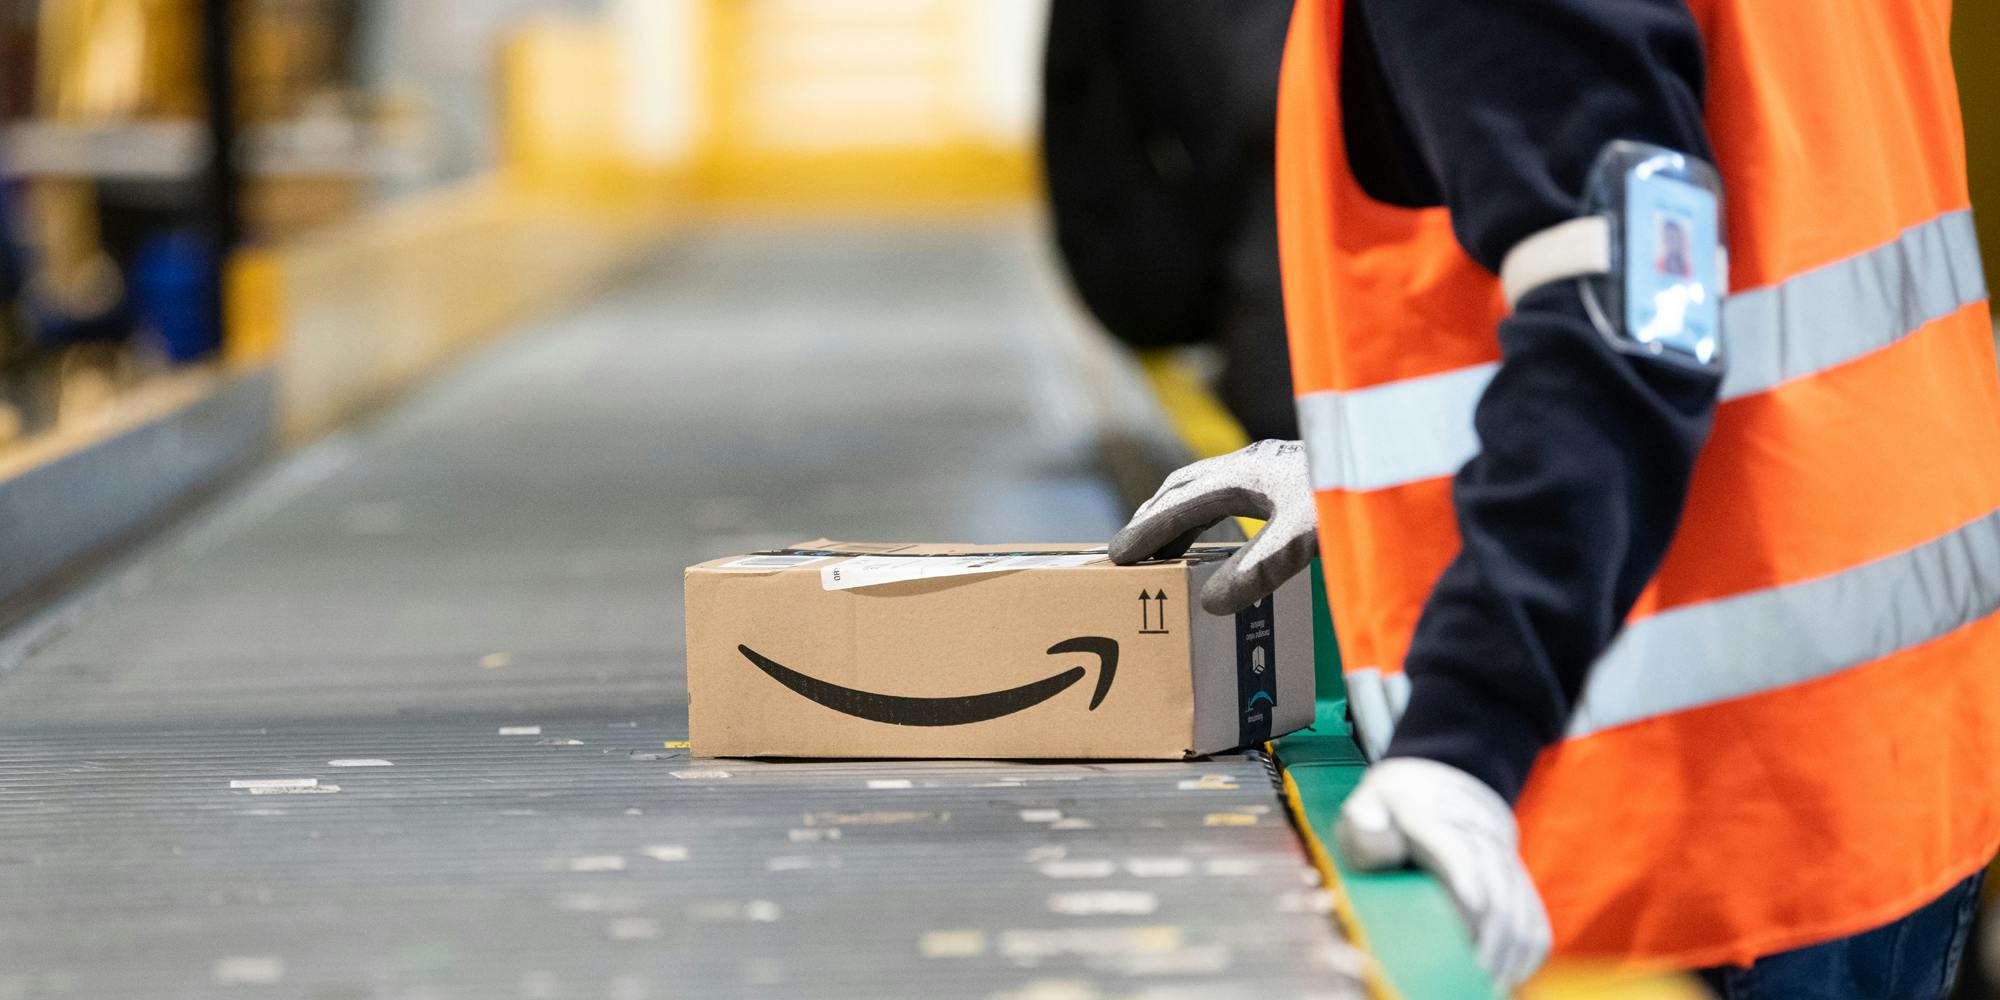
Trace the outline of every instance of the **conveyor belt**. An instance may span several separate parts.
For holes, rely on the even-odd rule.
[[[0,643],[0,848],[0,997],[558,998],[987,996],[1028,998],[1356,996],[1354,954],[1339,942],[1260,755],[1188,764],[1050,765],[700,761],[687,759],[679,576],[691,561],[817,535],[1000,541],[1105,537],[1118,521],[1048,330],[1060,319],[1025,226],[1001,222],[966,228],[730,229],[690,237],[617,291],[486,352],[375,421],[299,452],[103,583]]]

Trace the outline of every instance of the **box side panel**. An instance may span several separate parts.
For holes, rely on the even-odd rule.
[[[1140,602],[1138,593],[1167,594],[1166,605],[1185,604],[1185,568],[1174,565],[1117,569],[1096,566],[926,580],[828,592],[812,573],[738,574],[697,572],[689,577],[689,673],[694,751],[709,756],[960,758],[1179,758],[1186,751],[1191,705],[1186,627],[1159,627],[1158,600]]]
[[[1310,582],[1303,573],[1281,587],[1265,610],[1250,609],[1236,616],[1214,616],[1195,608],[1197,638],[1195,643],[1196,749],[1203,753],[1220,752],[1263,739],[1277,736],[1312,724],[1315,690]],[[1192,567],[1190,590],[1194,594],[1219,567],[1213,564]],[[1246,725],[1246,715],[1254,715],[1259,706],[1268,711],[1269,724]],[[1269,625],[1270,638],[1252,641],[1254,623],[1261,620]],[[1252,705],[1266,701],[1256,690],[1271,687],[1275,700],[1267,705]],[[1260,645],[1267,653],[1262,668],[1251,658]]]
[[[764,676],[742,652],[743,647],[780,652],[811,648],[824,668],[838,673],[854,647],[851,622],[821,588],[817,571],[746,572],[694,569],[685,577],[686,649],[691,751],[699,757],[741,752],[730,748],[761,743],[776,722],[766,709],[770,698],[765,686],[784,690]]]
[[[711,578],[696,567],[690,567],[684,573],[683,581],[684,655],[685,678],[687,690],[690,748],[697,746],[705,735],[706,724],[703,709],[707,702],[700,691],[709,669],[697,669],[714,642],[708,637],[713,623],[709,609],[713,602]]]
[[[1238,708],[1237,647],[1234,617],[1210,615],[1195,603],[1201,587],[1218,568],[1219,563],[1191,566],[1188,589],[1194,637],[1192,670],[1195,699],[1192,749],[1199,754],[1216,753],[1237,747],[1241,714]]]
[[[1316,711],[1316,659],[1313,596],[1310,574],[1302,572],[1286,583],[1277,594],[1277,623],[1278,693],[1272,736],[1276,737],[1312,725]]]

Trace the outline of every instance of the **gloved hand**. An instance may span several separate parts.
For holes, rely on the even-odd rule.
[[[1130,564],[1154,558],[1175,558],[1185,553],[1203,531],[1230,516],[1252,516],[1268,522],[1257,536],[1231,556],[1209,579],[1199,595],[1202,608],[1212,614],[1230,615],[1272,593],[1290,577],[1305,569],[1316,551],[1316,516],[1304,446],[1298,441],[1261,440],[1233,453],[1196,462],[1174,472],[1110,542],[1109,553],[1114,563]]]
[[[1413,863],[1437,875],[1449,892],[1472,937],[1477,961],[1504,994],[1511,991],[1542,965],[1551,946],[1551,931],[1543,905],[1518,851],[1518,834],[1513,812],[1505,800],[1479,779],[1448,765],[1423,758],[1395,757],[1374,764],[1345,802],[1334,833],[1340,852],[1350,865],[1363,870],[1393,869]]]
[[[1396,726],[1407,709],[1411,688],[1407,674],[1400,671],[1385,673],[1377,669],[1364,668],[1347,672],[1344,677],[1355,739],[1367,760],[1373,762],[1385,756]]]

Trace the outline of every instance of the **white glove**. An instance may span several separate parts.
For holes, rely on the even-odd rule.
[[[1372,762],[1383,758],[1392,739],[1395,727],[1406,710],[1412,686],[1405,672],[1384,673],[1376,669],[1361,669],[1347,672],[1344,677],[1349,709],[1354,723],[1356,740],[1368,761]]]
[[[1476,959],[1502,993],[1509,993],[1541,965],[1551,946],[1551,931],[1542,902],[1519,855],[1517,826],[1508,803],[1482,781],[1450,765],[1422,758],[1396,757],[1374,764],[1344,804],[1334,833],[1338,847],[1350,866],[1364,870],[1395,869],[1413,863],[1435,874],[1448,890],[1473,939]]]
[[[1185,553],[1203,531],[1231,516],[1253,516],[1268,522],[1256,537],[1231,556],[1209,579],[1199,595],[1202,607],[1211,614],[1230,615],[1274,592],[1288,579],[1306,568],[1317,549],[1316,515],[1304,446],[1298,441],[1262,440],[1230,454],[1195,462],[1174,472],[1109,543],[1109,554],[1114,563],[1129,564],[1155,558],[1175,558]]]

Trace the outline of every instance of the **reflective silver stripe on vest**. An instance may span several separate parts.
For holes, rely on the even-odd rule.
[[[1724,302],[1724,331],[1728,368],[1721,391],[1724,400],[1754,394],[1828,369],[1893,344],[1929,323],[1987,297],[1971,212],[1957,210],[1915,226],[1876,248],[1799,274],[1778,284],[1734,293]],[[1310,456],[1315,489],[1374,490],[1453,474],[1479,450],[1471,416],[1498,365],[1485,364],[1355,390],[1309,393],[1297,399],[1301,430]]]
[[[1727,367],[1721,394],[1724,401],[1754,394],[1791,380],[1829,369],[1890,345],[1926,325],[1987,297],[1976,234],[1970,211],[1956,211],[1909,228],[1896,239],[1871,250],[1799,274],[1780,283],[1733,294],[1724,301],[1724,331]]]
[[[1473,426],[1473,409],[1497,370],[1496,362],[1354,390],[1317,392],[1297,398],[1302,437],[1307,444],[1314,489],[1373,490],[1452,474],[1479,450]]]
[[[1672,609],[1630,624],[1593,667],[1567,732],[1571,739],[1633,721],[1816,680],[1939,637],[2000,611],[2000,510],[1915,547],[1826,576]]]

